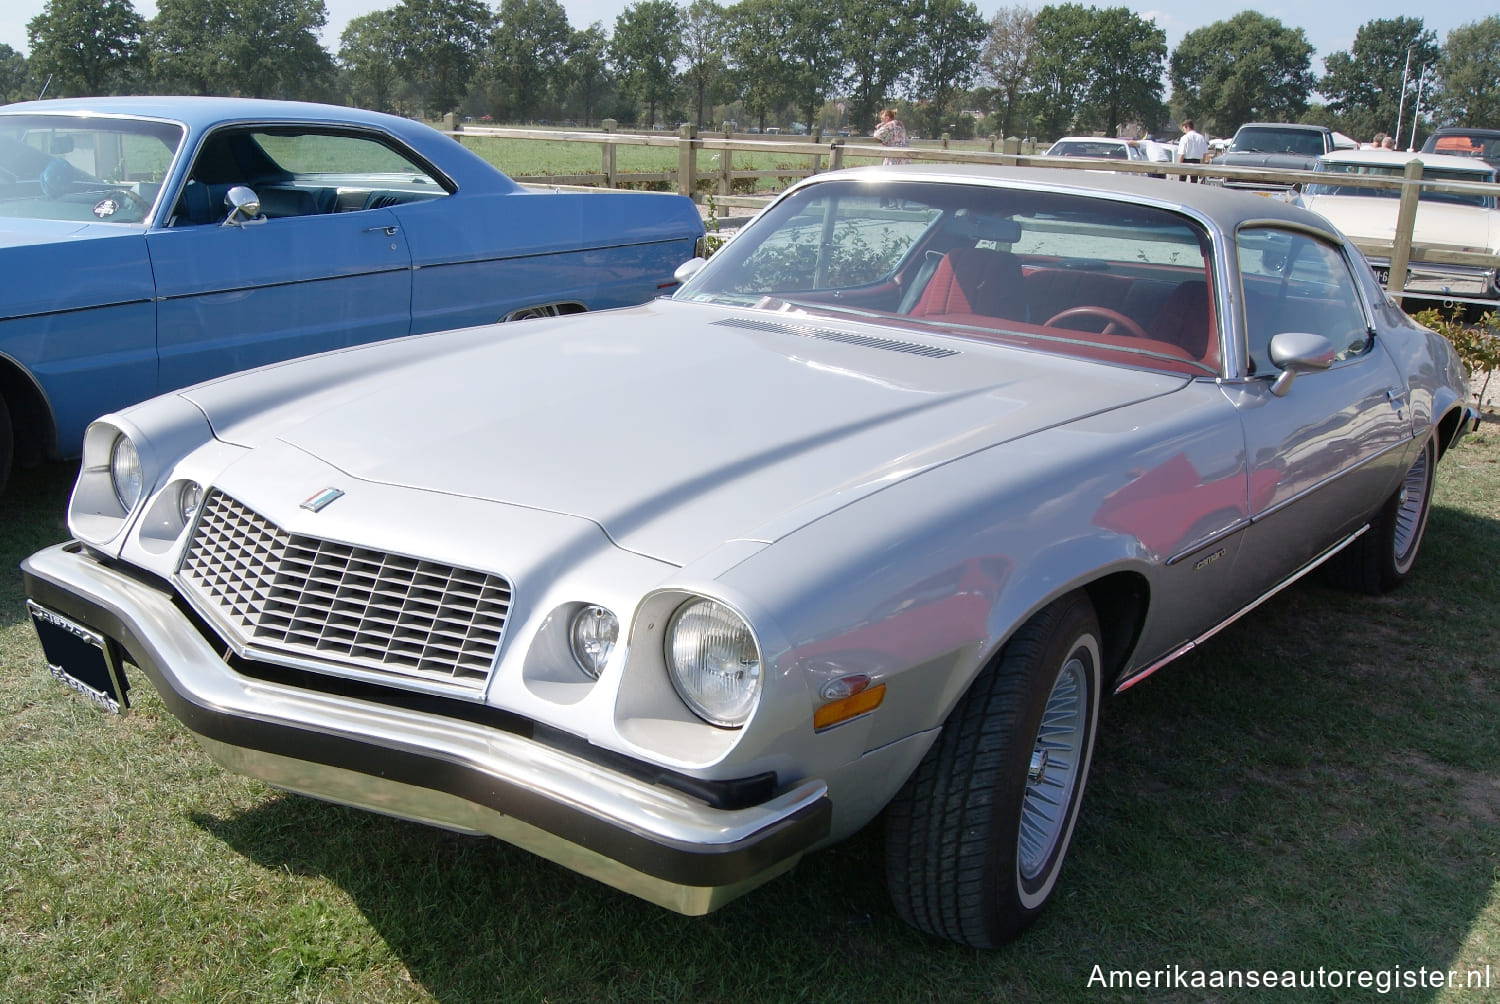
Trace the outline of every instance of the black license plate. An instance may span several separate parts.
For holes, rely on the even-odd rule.
[[[1389,281],[1389,269],[1376,267],[1373,271],[1377,280],[1382,287],[1387,286]]]
[[[125,676],[116,645],[108,639],[62,615],[28,600],[27,605],[43,649],[50,674],[98,706],[121,714],[128,706],[128,682]]]

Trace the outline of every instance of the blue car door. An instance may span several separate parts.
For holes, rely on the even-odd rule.
[[[158,292],[158,389],[164,391],[228,373],[284,359],[406,334],[410,326],[410,254],[398,221],[388,209],[270,218],[240,226],[213,223],[172,227],[152,232],[147,239]]]

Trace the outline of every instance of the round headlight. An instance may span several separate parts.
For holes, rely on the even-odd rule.
[[[178,502],[179,514],[184,525],[191,524],[202,501],[203,491],[202,486],[192,481],[185,481],[178,490]]]
[[[599,606],[586,606],[573,616],[570,624],[569,635],[570,646],[576,662],[591,678],[597,679],[617,642],[619,625],[616,617],[611,611]]]
[[[665,641],[665,657],[675,689],[693,712],[716,726],[737,727],[747,720],[759,694],[762,672],[761,659],[756,640],[749,627],[735,611],[713,600],[695,599],[684,604],[677,610],[668,626]]]
[[[138,452],[129,438],[122,434],[117,436],[111,448],[110,465],[111,482],[116,498],[127,513],[131,512],[140,500],[143,488],[143,476]]]

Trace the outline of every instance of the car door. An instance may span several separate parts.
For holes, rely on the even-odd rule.
[[[227,373],[288,358],[406,334],[410,329],[411,258],[400,223],[388,208],[364,208],[374,187],[358,180],[379,172],[390,177],[391,160],[401,158],[384,138],[307,124],[221,129],[204,140],[167,224],[147,236],[158,292],[158,386],[163,391]],[[226,222],[226,192],[236,184],[252,188],[262,202],[262,217]],[[338,175],[317,174],[329,165],[338,165]]]
[[[1251,526],[1235,567],[1242,586],[1252,593],[1268,588],[1362,525],[1395,488],[1414,448],[1411,418],[1403,379],[1373,330],[1348,258],[1338,246],[1305,232],[1260,226],[1240,231],[1237,242],[1244,304],[1244,336],[1252,379],[1226,390],[1239,410],[1247,448]],[[1281,331],[1308,331],[1328,337],[1339,353],[1328,370],[1299,374],[1283,397],[1272,392],[1272,377],[1279,372],[1266,356],[1271,337]]]

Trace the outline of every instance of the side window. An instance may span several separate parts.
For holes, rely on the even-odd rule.
[[[1338,350],[1341,360],[1367,351],[1371,336],[1358,288],[1342,250],[1306,233],[1265,228],[1245,228],[1236,235],[1251,374],[1275,372],[1266,352],[1272,336],[1285,331],[1306,331],[1326,336]]]
[[[202,143],[176,208],[175,225],[197,225],[222,222],[227,211],[223,196],[233,185],[250,186],[260,198],[262,214],[271,219],[355,211],[441,197],[449,193],[440,179],[433,176],[416,158],[378,136],[294,126],[232,128],[213,133]]]

